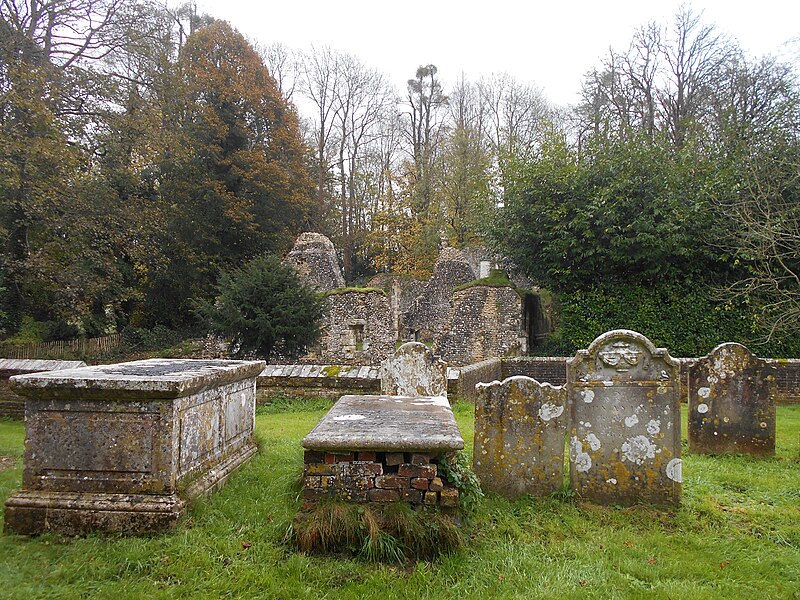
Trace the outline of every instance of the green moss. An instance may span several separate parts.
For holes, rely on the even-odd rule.
[[[497,269],[492,269],[488,277],[477,279],[463,284],[455,288],[455,291],[459,291],[478,286],[493,287],[509,287],[515,290],[518,294],[523,295],[524,291],[517,289],[504,270]]]
[[[332,366],[327,366],[322,369],[323,376],[328,377],[337,377],[340,373],[342,367],[337,365],[330,365]]]

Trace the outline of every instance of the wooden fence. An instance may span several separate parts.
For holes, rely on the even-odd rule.
[[[0,342],[0,357],[12,359],[60,359],[78,356],[88,356],[106,353],[119,347],[121,343],[121,334],[113,334],[97,338],[85,338],[73,340],[25,344],[13,344]]]

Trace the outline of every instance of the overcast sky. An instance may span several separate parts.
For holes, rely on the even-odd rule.
[[[598,65],[610,47],[625,50],[635,30],[652,19],[663,24],[670,23],[682,2],[671,0],[655,2],[636,0],[579,1],[493,0],[486,2],[443,0],[388,2],[377,0],[308,1],[197,0],[198,10],[228,21],[248,38],[265,45],[278,41],[296,50],[325,45],[358,56],[362,62],[387,74],[400,92],[421,64],[435,64],[446,87],[464,71],[468,80],[477,80],[481,74],[506,71],[519,81],[540,86],[549,100],[561,104],[577,102],[583,74]],[[697,12],[703,11],[703,23],[714,24],[718,30],[736,40],[753,57],[771,53],[800,64],[800,43],[785,44],[800,37],[800,3],[795,0],[697,0],[688,4]]]

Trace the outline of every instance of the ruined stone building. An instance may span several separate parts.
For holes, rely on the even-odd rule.
[[[368,289],[344,289],[344,282],[333,245],[327,237],[314,233],[302,233],[285,261],[294,266],[300,277],[321,291],[326,291],[327,308],[321,343],[301,361],[308,363],[354,365],[378,364],[392,353],[398,342],[420,341],[429,345],[451,365],[466,365],[491,357],[524,355],[548,331],[549,323],[537,293],[513,285],[484,285],[477,281],[488,276],[496,262],[483,247],[462,250],[442,248],[429,281],[421,281],[408,276],[393,274],[380,274],[370,280]]]

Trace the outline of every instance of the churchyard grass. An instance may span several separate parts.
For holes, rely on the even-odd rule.
[[[568,491],[546,499],[526,498],[513,502],[488,494],[463,530],[468,540],[463,550],[435,561],[401,565],[382,565],[340,556],[306,556],[284,545],[284,535],[299,504],[302,451],[299,443],[331,404],[313,399],[296,405],[282,401],[258,410],[257,427],[261,452],[215,496],[196,502],[176,530],[165,534],[130,538],[97,535],[75,538],[47,535],[36,538],[0,535],[0,598],[314,598],[623,598],[795,598],[800,599],[800,406],[778,406],[777,455],[774,459],[690,455],[686,452],[684,431],[684,483],[682,507],[663,510],[647,506],[605,507],[579,502]],[[24,433],[21,422],[0,421],[0,455],[21,457]],[[5,500],[21,483],[21,462],[0,474],[0,499]],[[472,448],[472,404],[458,403],[455,412],[468,448]]]

